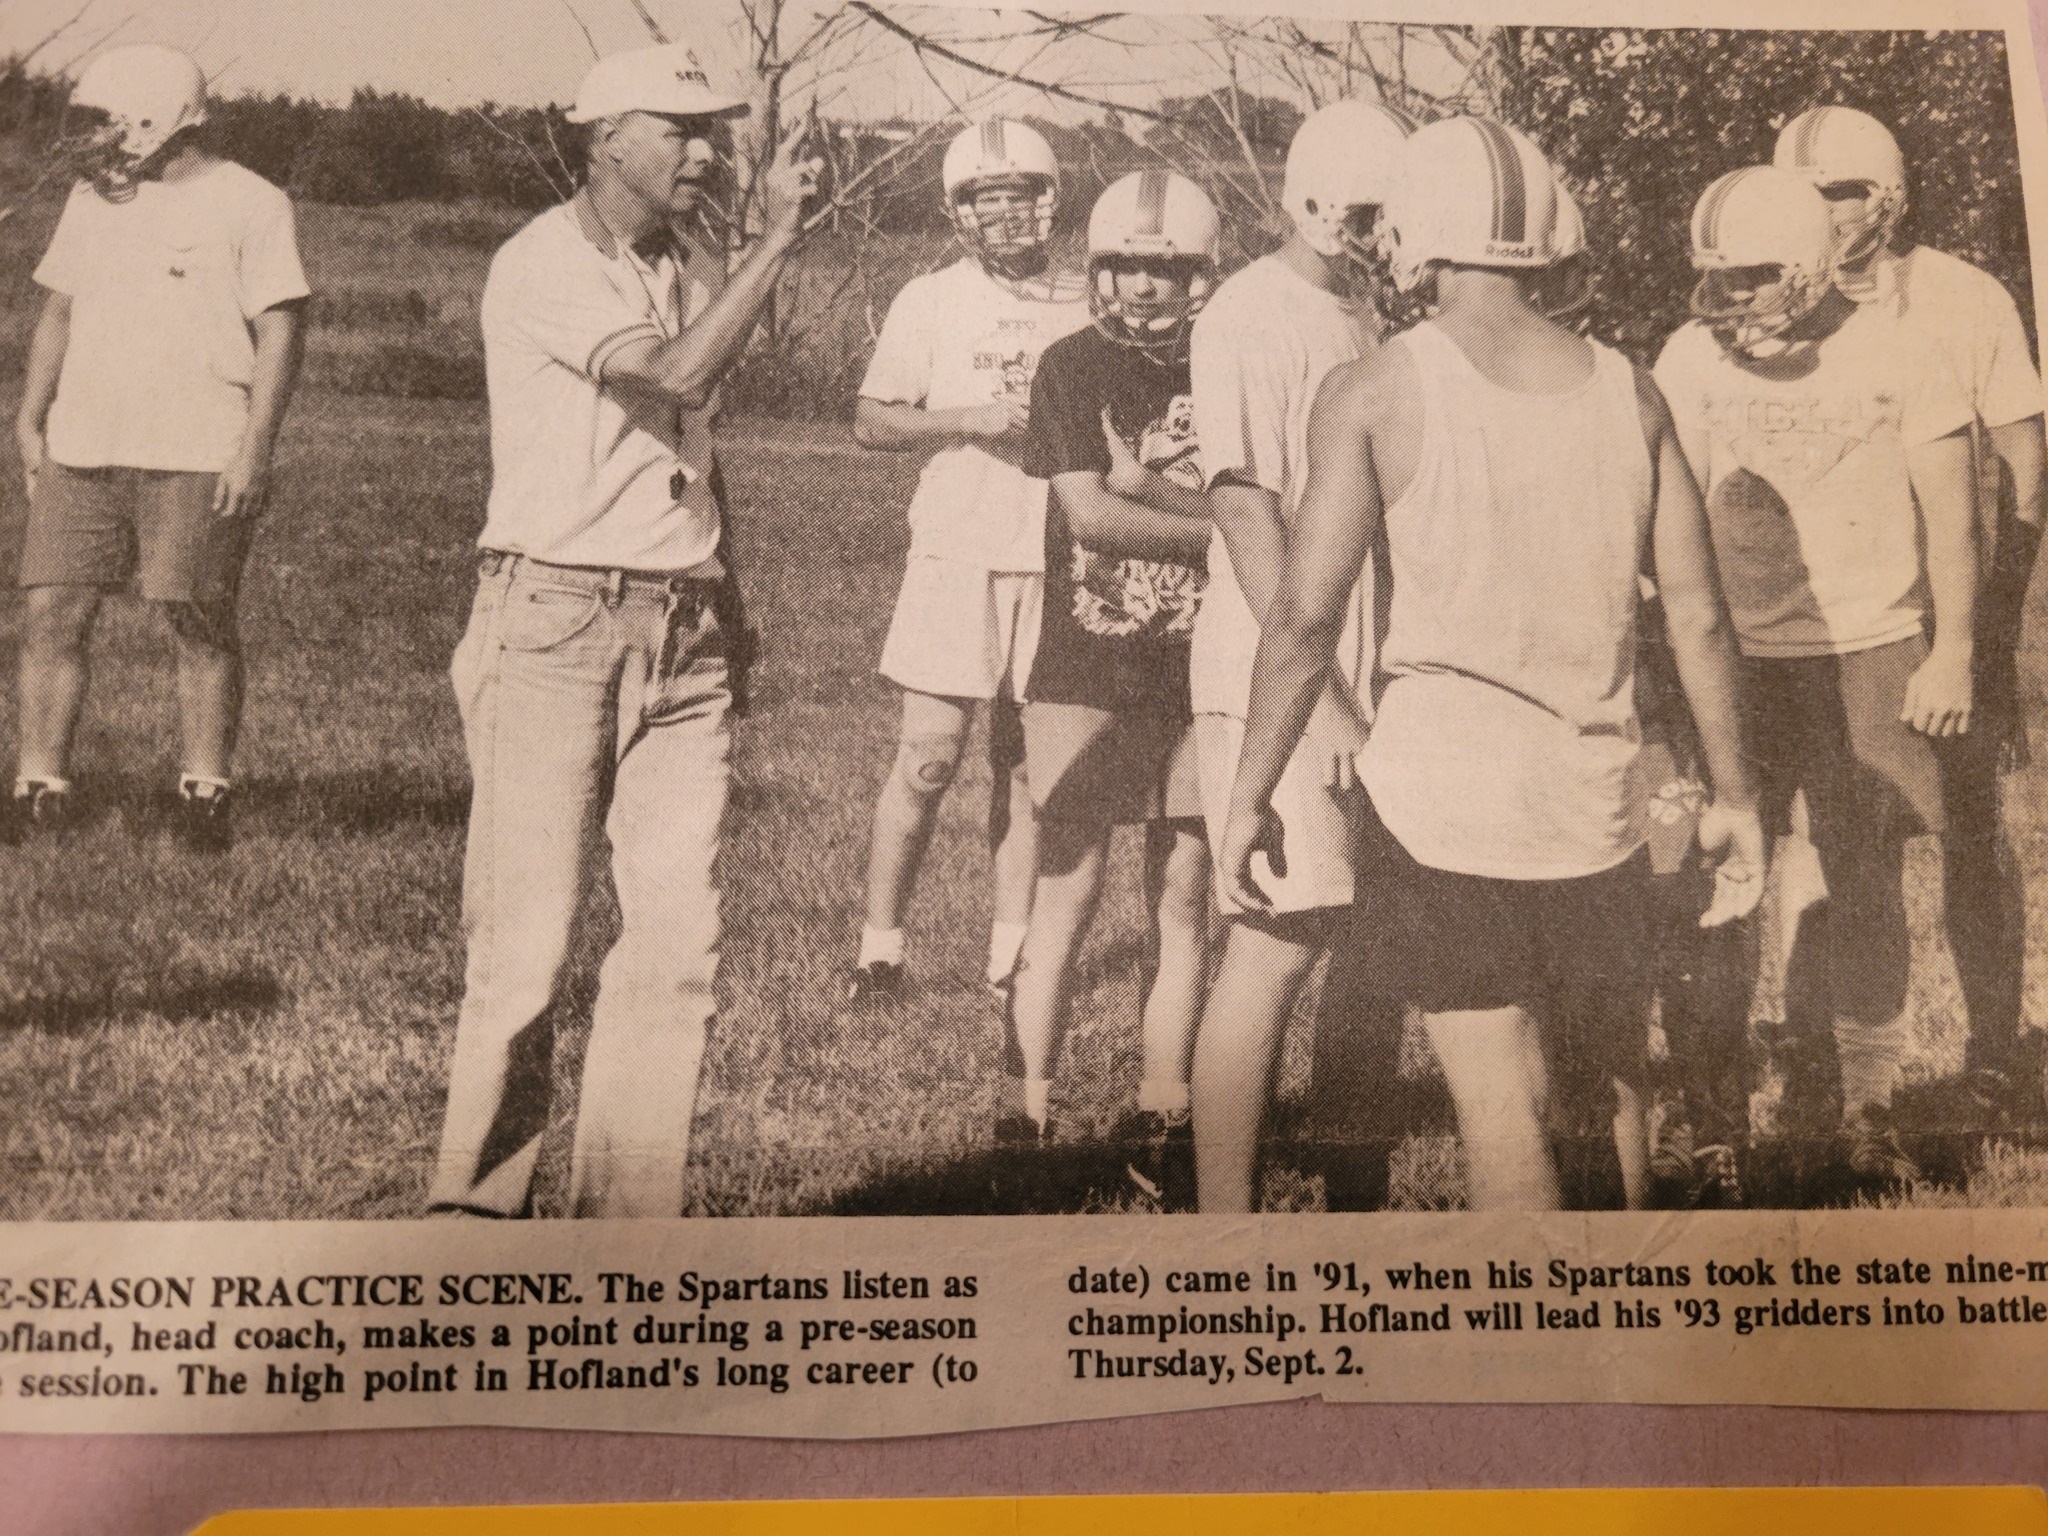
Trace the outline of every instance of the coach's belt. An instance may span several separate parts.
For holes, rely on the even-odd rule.
[[[655,591],[670,595],[692,597],[706,603],[721,592],[726,584],[724,572],[715,558],[689,573],[667,573],[555,564],[518,553],[486,549],[479,553],[479,573],[486,577],[514,573],[523,566],[535,574],[587,586],[615,602],[628,591]]]

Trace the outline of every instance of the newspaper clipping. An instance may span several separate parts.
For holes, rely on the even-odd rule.
[[[521,5],[24,0],[0,11],[0,374],[18,413],[0,504],[8,655],[0,791],[0,1431],[205,1433],[478,1424],[838,1437],[920,1434],[1290,1399],[2048,1409],[2048,803],[2028,739],[2048,708],[2048,631],[2029,586],[2048,495],[2034,292],[2048,136],[2025,9],[2015,0],[1754,3],[1459,0],[1079,13],[821,0],[529,0]]]

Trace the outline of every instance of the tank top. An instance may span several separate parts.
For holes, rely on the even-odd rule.
[[[1415,477],[1385,511],[1386,572],[1373,727],[1358,764],[1380,817],[1413,857],[1434,869],[1505,879],[1565,879],[1597,873],[1625,861],[1644,841],[1644,797],[1635,781],[1641,737],[1634,692],[1639,570],[1652,512],[1653,474],[1630,364],[1598,344],[1590,379],[1566,393],[1530,394],[1504,389],[1482,376],[1448,334],[1426,322],[1399,337],[1417,371],[1424,424]]]

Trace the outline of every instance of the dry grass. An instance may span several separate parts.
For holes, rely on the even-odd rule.
[[[159,806],[173,773],[170,649],[143,610],[117,603],[105,617],[79,767],[98,813],[78,837],[0,855],[0,1219],[404,1216],[418,1211],[435,1140],[459,983],[458,870],[467,785],[445,665],[464,618],[489,466],[484,414],[478,400],[390,400],[313,388],[300,400],[282,454],[283,487],[252,562],[245,607],[252,661],[241,844],[225,864],[192,863],[164,841]],[[988,912],[981,823],[988,773],[976,755],[947,805],[911,926],[917,994],[896,1014],[859,1018],[837,1006],[835,976],[853,940],[871,802],[892,748],[896,698],[873,672],[900,567],[911,465],[856,449],[837,428],[739,425],[725,443],[751,603],[767,637],[755,716],[742,728],[726,860],[730,919],[721,1011],[696,1122],[692,1210],[708,1214],[987,1208],[1098,1209],[1122,1205],[1114,1172],[1087,1144],[1123,1110],[1137,1074],[1135,847],[1119,842],[1111,895],[1085,958],[1059,1107],[1069,1140],[1028,1185],[984,1154],[998,1072],[997,1023],[978,982]],[[314,276],[340,317],[316,337],[316,353],[403,337],[424,350],[474,348],[472,299],[488,252],[469,227],[419,243],[402,215],[313,210],[304,225]],[[1945,959],[1928,948],[1915,997],[1915,1079],[1946,1074],[1959,1060],[1958,996]],[[1454,1141],[1427,1134],[1396,1156],[1395,1197],[1410,1208],[1455,1206],[1463,1183]],[[1915,1201],[2041,1204],[2048,1158],[2008,1152],[1987,1162],[1965,1191],[1920,1191]],[[562,1015],[557,1128],[542,1166],[542,1209],[557,1199],[591,970],[583,966]],[[2037,890],[2048,890],[2048,841],[2038,768],[2014,786],[2014,841]],[[1281,1150],[1266,1180],[1273,1208],[1316,1209],[1322,1187]],[[0,367],[11,372],[32,310],[25,279],[0,287]],[[2047,905],[2033,919],[2030,1014],[2048,1020]],[[30,217],[0,225],[0,248],[22,273],[41,236]],[[1925,857],[1916,868],[1916,917],[1928,947],[1936,875]],[[0,551],[15,547],[22,507],[11,479],[0,491]],[[1305,1031],[1293,1031],[1282,1069],[1283,1096],[1306,1075]],[[12,675],[15,611],[0,609],[0,673]],[[0,750],[12,751],[12,692],[0,706]]]

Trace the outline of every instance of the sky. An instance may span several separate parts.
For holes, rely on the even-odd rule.
[[[177,45],[196,56],[222,95],[261,90],[341,102],[360,86],[413,94],[437,105],[459,107],[486,100],[522,106],[570,101],[594,54],[642,45],[649,37],[629,0],[0,0],[0,57],[28,50],[65,28],[32,62],[35,68],[65,70],[109,42],[152,41]],[[1198,18],[1128,18],[1048,46],[1039,38],[1002,46],[985,39],[1031,22],[1023,13],[935,12],[890,6],[892,13],[964,43],[970,53],[1130,105],[1150,102],[1166,91],[1220,85],[1223,75],[1187,38],[1211,35]],[[821,110],[840,119],[900,115],[922,120],[964,112],[1029,111],[1063,121],[1095,115],[1095,109],[1005,87],[933,60],[927,69],[897,40],[869,31],[870,66],[836,81]],[[695,47],[714,81],[736,86],[746,60],[735,0],[644,0],[668,34]],[[805,30],[837,0],[791,0],[785,37]]]

